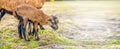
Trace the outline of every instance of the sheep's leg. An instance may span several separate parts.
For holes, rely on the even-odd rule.
[[[23,18],[20,16],[15,12],[17,17],[18,17],[19,21],[18,28],[18,32],[19,38],[24,38],[22,36],[24,31],[23,24],[24,26],[23,22]]]
[[[26,28],[28,20],[25,20],[24,18],[23,25],[24,23],[23,28],[23,34],[24,38],[26,41],[30,41],[28,37],[28,33],[26,32]]]
[[[26,41],[31,41],[27,38],[28,34],[26,36],[26,27],[28,20],[29,19],[23,19],[21,15],[20,17],[15,11],[16,15],[20,21],[20,29],[22,33],[24,38]]]
[[[31,22],[29,24],[29,28],[31,28],[29,34],[30,35],[34,35],[35,29],[31,27],[35,24]],[[45,30],[45,28],[41,25],[39,23],[39,26],[41,30]]]
[[[32,26],[33,26],[33,23],[31,22],[29,22],[29,35],[33,35],[32,36],[34,35],[34,30]]]
[[[38,33],[38,23],[34,23],[34,27],[35,31],[34,34],[35,32],[35,40],[38,41],[39,40]]]
[[[23,38],[22,35],[22,23],[23,22],[19,21],[18,28],[18,32],[19,38],[23,39],[21,38]]]
[[[35,33],[35,28],[33,28],[31,27],[35,24],[34,23],[30,23],[30,26],[29,26],[31,29],[29,33],[29,35],[34,35]],[[39,23],[39,26],[41,30],[45,30],[45,28],[41,25]]]
[[[32,23],[33,28],[31,29],[32,31],[31,32],[33,36],[35,34],[35,30],[34,23]]]
[[[28,31],[29,29],[29,35],[31,35],[31,26],[30,22],[28,22],[29,26]]]
[[[1,9],[0,12],[1,12],[0,15],[0,21],[2,18],[5,14],[5,10],[3,9]]]

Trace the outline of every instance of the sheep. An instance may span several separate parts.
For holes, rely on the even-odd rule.
[[[33,0],[35,1],[31,0],[0,0],[0,13],[1,11],[0,19],[0,21],[5,14],[6,13],[11,14],[12,16],[12,12],[15,7],[21,4],[28,4],[33,6],[39,9],[41,9],[44,4],[45,0]]]
[[[34,33],[35,34],[35,40],[39,40],[38,33],[37,32],[38,32],[38,25],[48,25],[53,28],[54,30],[57,30],[58,29],[58,20],[56,16],[49,16],[45,14],[42,10],[40,10],[30,5],[27,5],[27,4],[23,4],[16,7],[15,7],[15,9],[14,9],[13,14],[16,18],[18,18],[19,21],[21,22],[19,24],[22,27],[20,28],[22,31],[24,38],[26,41],[29,41],[29,38],[28,38],[28,32],[26,32],[26,26],[28,21],[29,21],[35,24],[33,25]],[[26,32],[26,33],[25,32]]]

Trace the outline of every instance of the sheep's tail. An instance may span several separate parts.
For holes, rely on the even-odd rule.
[[[18,19],[18,20],[23,21],[23,20],[22,16],[18,15],[18,14],[15,10],[15,14]]]

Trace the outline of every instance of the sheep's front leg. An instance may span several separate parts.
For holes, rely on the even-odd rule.
[[[29,29],[28,27],[29,31],[29,35],[32,35],[33,37],[34,33],[33,24],[32,22],[29,22]]]
[[[38,33],[38,23],[36,21],[34,24],[34,28],[33,26],[35,35],[35,40],[38,41],[39,40]]]
[[[23,34],[24,38],[26,41],[30,41],[28,37],[28,32],[26,32],[26,28],[28,20],[26,19],[24,19],[23,24]]]

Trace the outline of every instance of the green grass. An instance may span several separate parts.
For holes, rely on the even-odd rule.
[[[64,48],[66,49],[75,49],[77,48],[72,46],[70,47],[71,46]]]
[[[120,40],[112,40],[111,42],[114,44],[119,45],[120,45]]]
[[[54,44],[67,45],[71,44],[72,42],[73,41],[64,37],[61,36],[60,37],[58,33],[52,30],[39,30],[38,34],[39,33],[40,40],[39,41],[35,41],[33,36],[30,36],[30,40],[32,41],[28,42],[23,39],[19,39],[16,32],[18,32],[16,30],[18,29],[12,30],[12,28],[10,28],[8,29],[7,30],[5,29],[1,30],[4,32],[0,32],[0,35],[3,35],[2,39],[0,39],[0,44],[2,44],[2,46],[0,46],[1,49],[14,49],[15,48],[24,49],[28,48],[26,49],[33,48],[37,48],[42,49],[43,47],[44,46]]]

